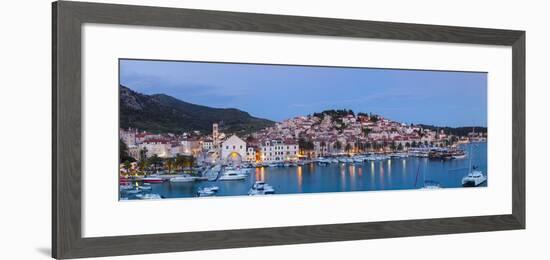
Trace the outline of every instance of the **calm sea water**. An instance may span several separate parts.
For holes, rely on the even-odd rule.
[[[196,197],[197,189],[214,185],[220,187],[216,196],[224,196],[247,195],[249,190],[256,180],[263,180],[275,188],[276,194],[332,192],[416,189],[423,187],[424,181],[429,180],[438,182],[442,188],[462,188],[461,181],[462,177],[468,173],[469,155],[464,159],[457,159],[445,161],[414,157],[365,162],[361,164],[349,164],[337,163],[326,166],[320,166],[316,164],[294,167],[266,167],[253,169],[246,180],[236,181],[200,181],[189,183],[172,183],[168,181],[160,184],[152,184],[152,193],[156,193],[166,198]],[[476,166],[487,176],[487,147],[486,143],[462,145],[462,148],[469,152],[469,146],[472,146],[472,164]],[[486,182],[480,186],[488,186]]]

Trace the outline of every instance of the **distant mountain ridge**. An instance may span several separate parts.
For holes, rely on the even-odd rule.
[[[125,86],[120,85],[119,95],[120,101],[120,128],[135,128],[157,133],[180,133],[198,130],[204,133],[208,133],[212,131],[212,124],[215,123],[223,122],[222,130],[228,133],[247,134],[274,125],[274,122],[266,119],[258,118],[252,116],[246,112],[233,108],[215,108],[189,103],[164,94],[160,94],[148,95],[136,92]]]
[[[460,136],[466,136],[470,133],[474,131],[477,133],[487,133],[487,127],[473,126],[458,127],[438,126],[422,124],[416,124],[416,126],[419,126],[425,129],[434,130],[434,131],[443,130],[445,133]]]

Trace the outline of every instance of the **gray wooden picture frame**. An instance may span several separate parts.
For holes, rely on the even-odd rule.
[[[200,10],[90,3],[61,1],[53,3],[52,24],[52,251],[53,258],[71,258],[168,252],[322,242],[445,234],[519,229],[525,229],[525,31],[429,25],[338,19]],[[82,159],[82,95],[81,30],[84,23],[151,26],[307,35],[367,38],[512,46],[512,69],[511,73],[513,88],[512,139],[512,214],[394,221],[317,225],[197,232],[85,238],[81,234],[82,207],[81,181]]]

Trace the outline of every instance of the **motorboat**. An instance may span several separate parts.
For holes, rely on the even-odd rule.
[[[279,163],[272,163],[268,164],[268,167],[279,167],[283,166]]]
[[[250,190],[248,194],[252,196],[257,195],[263,195],[274,194],[275,192],[274,188],[268,184],[263,181],[256,181]]]
[[[437,189],[441,189],[439,182],[435,181],[427,180],[424,182],[424,186],[420,189],[428,190]]]
[[[197,191],[197,195],[200,197],[213,196],[219,189],[220,188],[216,186],[213,186],[209,187],[204,187],[200,189]]]
[[[317,161],[318,165],[323,166],[325,166],[331,163],[331,160],[330,159],[326,159],[322,157],[318,158]]]
[[[163,199],[162,198],[162,196],[158,194],[152,193],[148,193],[144,194],[138,194],[137,193],[136,198],[144,200]]]
[[[189,175],[185,175],[183,176],[179,176],[171,178],[170,181],[171,183],[186,182],[193,182],[197,179],[194,177]]]
[[[142,178],[142,181],[146,183],[161,183],[165,180],[164,179],[158,176],[150,176]]]
[[[225,181],[223,180],[244,180],[247,176],[239,171],[233,170],[227,170],[229,171],[225,171],[219,178],[219,180]]]
[[[365,159],[364,157],[360,156],[355,156],[357,157],[353,157],[353,161],[356,163],[363,163]]]
[[[457,151],[452,153],[452,157],[455,159],[464,159],[466,157],[466,153],[463,151]]]
[[[215,192],[210,190],[198,190],[197,193],[198,196],[201,197],[206,197],[215,195]]]
[[[127,194],[136,194],[141,192],[141,190],[137,188],[133,189],[131,189],[123,191]]]
[[[125,183],[120,185],[120,190],[130,190],[134,188],[134,186],[130,183]]]
[[[151,184],[149,183],[143,183],[143,185],[137,187],[141,190],[151,190],[152,188]]]
[[[406,153],[394,153],[389,156],[392,158],[407,158],[408,156],[408,154]]]
[[[218,186],[209,186],[211,187],[207,187],[203,188],[206,189],[216,192],[220,189],[219,188]]]

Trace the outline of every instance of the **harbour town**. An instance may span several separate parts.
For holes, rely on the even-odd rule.
[[[410,189],[434,189],[470,186],[487,186],[487,129],[482,127],[463,127],[455,128],[401,123],[376,114],[341,109],[323,111],[275,122],[259,129],[244,131],[232,129],[222,120],[212,122],[209,131],[195,130],[178,132],[160,131],[149,131],[133,127],[119,129],[120,145],[119,198],[123,200],[246,195],[259,195],[328,192]]]

